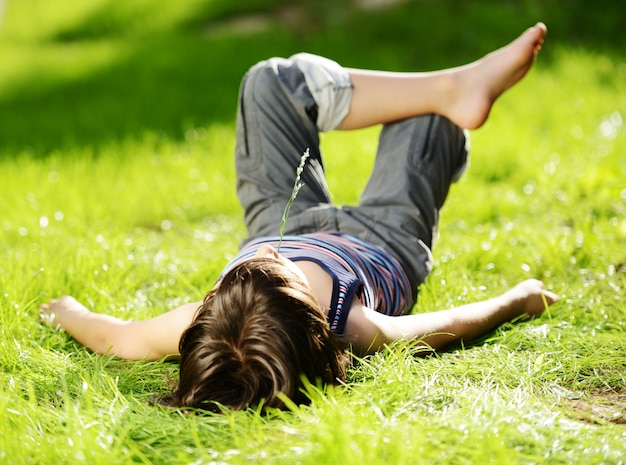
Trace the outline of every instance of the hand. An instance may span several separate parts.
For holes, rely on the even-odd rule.
[[[62,321],[67,314],[76,313],[88,312],[88,310],[74,298],[70,296],[65,296],[58,299],[51,300],[49,303],[40,305],[39,308],[39,315],[40,323],[56,330],[63,330]]]
[[[517,315],[527,315],[532,317],[540,315],[547,307],[558,301],[561,298],[556,294],[545,289],[544,283],[536,279],[530,279],[520,283],[505,293],[506,296],[511,299],[511,304]]]

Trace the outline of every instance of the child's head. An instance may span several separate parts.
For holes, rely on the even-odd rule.
[[[345,379],[345,352],[330,330],[320,305],[307,284],[293,272],[275,260],[264,258],[253,258],[227,272],[216,287],[207,295],[194,321],[180,339],[180,384],[168,403],[174,406],[218,410],[220,405],[235,409],[244,409],[257,406],[262,402],[265,407],[283,408],[284,404],[277,395],[279,391],[300,405],[309,401],[302,391],[302,376],[306,377],[311,383],[336,384]]]

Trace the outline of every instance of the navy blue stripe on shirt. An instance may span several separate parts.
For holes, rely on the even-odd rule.
[[[407,277],[397,260],[382,249],[371,245],[353,236],[340,233],[325,232],[284,237],[280,246],[280,254],[293,261],[313,261],[323,268],[333,279],[333,289],[331,303],[328,319],[331,330],[339,334],[344,332],[349,310],[355,294],[363,305],[384,314],[395,316],[406,313],[412,306],[412,289]],[[226,268],[225,272],[245,260],[253,257],[261,245],[267,244],[277,248],[280,237],[261,237],[248,242]]]

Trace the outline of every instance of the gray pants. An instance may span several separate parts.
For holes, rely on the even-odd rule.
[[[309,149],[310,157],[301,178],[304,185],[292,206],[286,227],[286,234],[299,234],[323,231],[337,231],[353,235],[382,248],[399,260],[411,282],[416,298],[417,288],[424,280],[432,267],[431,250],[436,233],[439,211],[445,201],[451,183],[461,175],[467,165],[467,140],[465,132],[445,118],[434,115],[419,116],[385,125],[382,130],[373,171],[357,206],[338,206],[331,204],[320,151],[319,131],[335,129],[349,111],[352,89],[347,72],[334,62],[309,55],[297,55],[289,60],[276,58],[254,65],[242,81],[238,111],[236,149],[237,193],[245,212],[245,220],[250,238],[278,235],[283,211],[291,195],[297,166],[304,151]],[[347,183],[350,178],[349,173],[344,173]]]

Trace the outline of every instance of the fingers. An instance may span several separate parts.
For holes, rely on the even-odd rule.
[[[553,292],[544,289],[542,293],[545,297],[547,302],[548,302],[548,305],[551,305],[556,302],[560,300],[560,296]]]
[[[548,307],[560,300],[560,296],[557,294],[547,289],[542,281],[537,279],[529,279],[520,283],[518,288],[522,293],[527,303],[527,313],[533,315],[539,314]]]
[[[560,300],[560,296],[555,293],[551,291],[546,289],[545,284],[540,280],[532,279],[534,280],[529,280],[539,287],[540,292],[545,298],[549,305],[550,305]]]
[[[44,326],[49,327],[55,330],[61,329],[56,317],[56,314],[52,311],[51,306],[57,301],[53,300],[49,303],[45,304],[41,304],[38,309],[39,309],[39,322]]]

